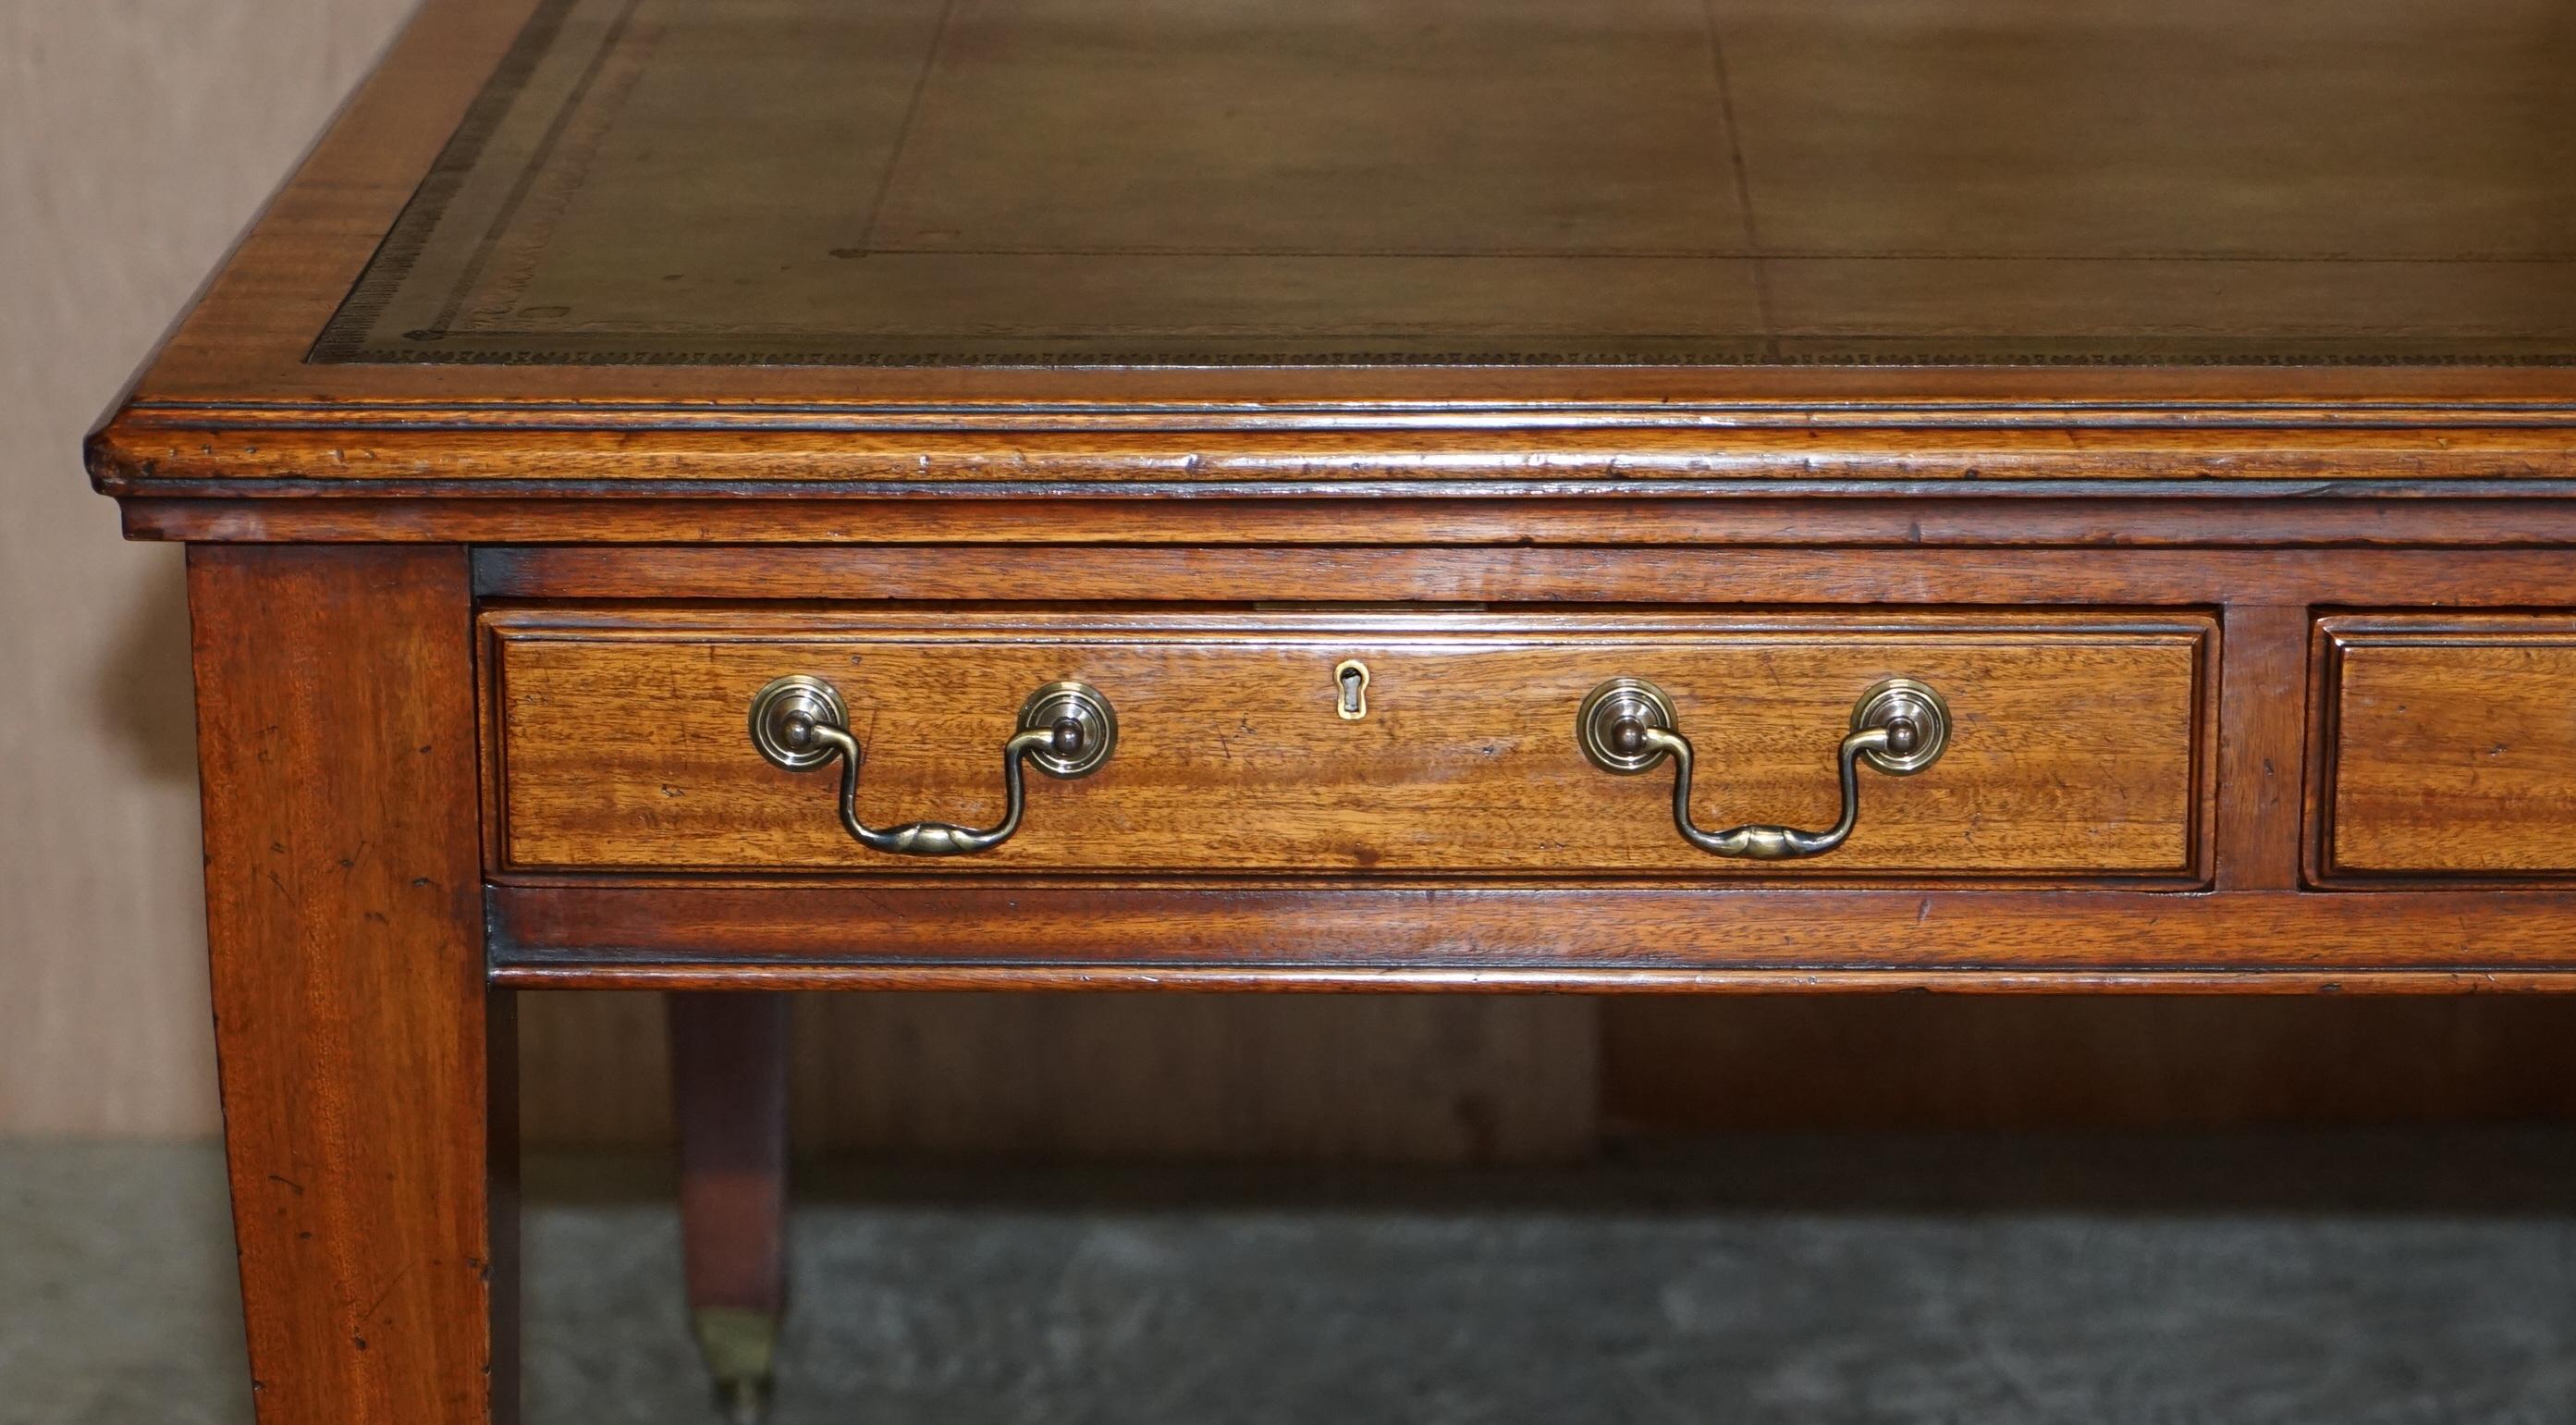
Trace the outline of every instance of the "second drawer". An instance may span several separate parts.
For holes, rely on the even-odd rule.
[[[1232,873],[2192,878],[2200,868],[2213,624],[2199,615],[1668,616],[1647,614],[1065,614],[509,610],[485,616],[497,870],[729,870],[1186,874]],[[1843,807],[1835,759],[1861,697],[1895,678],[1935,693],[1950,724],[1937,761],[1903,777],[1857,763],[1858,821],[1839,847],[1792,860],[1731,860],[1685,842],[1673,819],[1674,757],[1629,776],[1606,772],[1577,745],[1586,696],[1616,677],[1652,683],[1696,758],[1691,814],[1708,830],[1754,821],[1829,831]],[[931,857],[866,848],[842,829],[835,798],[846,763],[809,738],[817,766],[791,771],[763,758],[748,729],[756,696],[786,674],[828,684],[859,760],[856,812],[873,829],[926,818],[987,830],[1005,815],[1002,750],[1033,690],[1072,679],[1097,691],[1115,713],[1115,744],[1097,770],[1071,781],[1027,775],[1024,822],[988,849]],[[1063,746],[1096,754],[1103,728],[1061,703],[1039,722],[1071,721]],[[1595,730],[1644,758],[1655,746],[1605,708]],[[1895,748],[1922,750],[1910,718]]]

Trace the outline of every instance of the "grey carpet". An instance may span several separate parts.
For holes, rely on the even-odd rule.
[[[849,1172],[816,1176],[795,1229],[797,1296],[783,1367],[778,1425],[854,1421],[989,1425],[1466,1425],[1470,1422],[2088,1422],[2576,1422],[2576,1136],[2560,1130],[2287,1136],[1746,1140],[1667,1160],[1555,1175]],[[0,1145],[0,1425],[243,1425],[247,1417],[218,1158],[194,1148]],[[708,1421],[677,1292],[676,1223],[629,1164],[551,1160],[532,1169],[527,1248],[530,1425]]]

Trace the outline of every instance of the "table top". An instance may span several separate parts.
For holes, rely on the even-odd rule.
[[[727,497],[976,493],[1489,494],[1694,493],[2027,482],[2270,481],[2269,494],[2438,480],[2576,493],[2576,65],[2576,12],[2553,0],[2359,0],[2334,6],[2091,0],[1465,0],[431,0],[187,315],[89,448],[95,482],[127,499],[338,494],[444,500],[479,491]],[[178,508],[136,531],[251,537]],[[492,538],[558,531],[497,518],[436,526]]]
[[[1458,0],[752,0],[542,0],[310,355],[318,362],[787,364],[2051,364],[2571,363],[2576,350],[2576,11],[2530,0],[2372,0],[2336,6],[2026,0]]]

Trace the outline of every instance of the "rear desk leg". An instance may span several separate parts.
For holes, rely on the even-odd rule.
[[[789,998],[784,994],[752,993],[673,993],[667,996],[679,1146],[681,1209],[689,1305],[721,1406],[738,1422],[756,1421],[765,1410],[785,1294],[785,1224],[787,1201]]]
[[[203,799],[211,973],[226,1139],[257,1413],[261,1425],[508,1425],[517,1418],[515,1291],[515,1048],[509,996],[488,990],[483,941],[470,584],[465,550],[454,547],[206,546],[190,550],[189,576]]]

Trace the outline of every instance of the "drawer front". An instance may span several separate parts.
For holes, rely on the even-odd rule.
[[[2343,615],[2319,621],[2321,691],[2320,868],[2326,875],[2421,875],[2529,878],[2576,873],[2576,619],[2562,615]]]
[[[759,870],[913,873],[1254,873],[1832,877],[2192,877],[2199,871],[2211,624],[2197,616],[1818,618],[1449,615],[957,616],[852,612],[588,613],[521,611],[486,615],[498,869]],[[1658,684],[1697,757],[1692,809],[1703,827],[1762,821],[1826,829],[1840,812],[1836,755],[1862,693],[1886,678],[1919,679],[1945,700],[1952,726],[1937,762],[1903,778],[1860,769],[1858,827],[1830,854],[1788,861],[1725,860],[1684,843],[1672,818],[1673,761],[1633,776],[1605,773],[1578,749],[1575,724],[1588,692],[1621,675]],[[989,851],[931,858],[866,849],[844,832],[835,810],[841,763],[792,772],[763,760],[748,735],[748,708],[766,684],[793,673],[829,682],[860,751],[857,811],[875,827],[922,818],[987,828],[1004,814],[1000,753],[1031,690],[1066,679],[1093,686],[1114,708],[1117,738],[1107,763],[1078,781],[1028,776],[1025,821]],[[1365,713],[1349,717],[1337,668],[1366,665]]]

